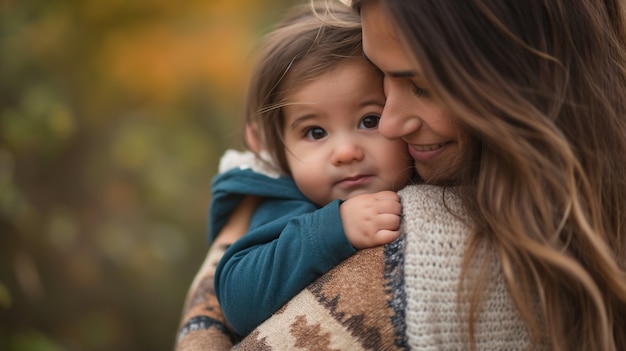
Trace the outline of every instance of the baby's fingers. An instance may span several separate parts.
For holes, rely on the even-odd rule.
[[[399,214],[387,213],[381,213],[376,216],[375,222],[377,227],[381,230],[398,230],[399,226],[400,226],[401,218]]]
[[[374,238],[375,244],[374,246],[382,245],[387,244],[393,241],[399,237],[400,233],[400,231],[396,230],[379,230],[376,234]]]
[[[376,201],[377,199],[376,205],[379,213],[387,213],[400,214],[402,210],[402,207],[399,196],[394,192],[390,191],[386,191],[384,192],[380,192],[375,195]]]

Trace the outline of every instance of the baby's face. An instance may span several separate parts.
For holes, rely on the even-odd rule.
[[[364,58],[353,58],[341,63],[338,67],[296,90],[288,96],[287,105],[282,109],[285,117],[284,138],[289,169],[300,191],[320,207],[336,199],[347,199],[356,195],[387,190],[398,190],[404,186],[413,173],[412,160],[408,153],[407,144],[400,140],[391,140],[384,137],[378,132],[378,125],[385,101],[381,76]]]

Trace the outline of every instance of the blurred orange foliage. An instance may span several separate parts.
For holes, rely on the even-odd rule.
[[[171,350],[186,291],[206,252],[206,220],[211,182],[219,157],[226,148],[240,146],[239,115],[256,41],[294,1],[190,0],[181,3],[167,0],[133,1],[34,0],[28,1],[0,1],[0,350]]]
[[[238,23],[226,23],[222,20],[195,27],[178,29],[161,24],[155,27],[125,30],[110,34],[101,48],[101,52],[98,56],[104,61],[103,65],[104,71],[109,73],[116,85],[128,89],[127,93],[135,95],[146,95],[150,98],[170,103],[179,99],[191,81],[210,81],[219,91],[218,101],[222,98],[230,99],[240,93],[249,73],[251,43],[255,40],[255,33]]]

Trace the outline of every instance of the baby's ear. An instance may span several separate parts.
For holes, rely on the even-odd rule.
[[[257,154],[260,153],[261,149],[258,133],[257,127],[252,123],[248,123],[245,127],[245,141],[247,148]]]

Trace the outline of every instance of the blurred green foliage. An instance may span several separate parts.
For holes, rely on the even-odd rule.
[[[206,252],[206,220],[211,178],[215,172],[219,157],[227,147],[240,147],[240,109],[256,40],[293,1],[203,0],[173,1],[71,0],[0,0],[0,350],[30,351],[83,350],[172,350],[186,291]]]

